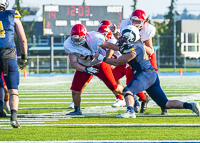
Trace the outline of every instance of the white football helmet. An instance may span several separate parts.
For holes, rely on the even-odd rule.
[[[122,39],[123,37],[123,41],[127,44],[132,44],[130,43],[135,42],[139,40],[140,39],[140,35],[139,30],[138,28],[132,25],[127,25],[129,26],[124,26],[126,27],[122,28],[120,35]]]
[[[0,0],[0,7],[2,7],[6,9],[7,8],[9,4],[8,0]]]

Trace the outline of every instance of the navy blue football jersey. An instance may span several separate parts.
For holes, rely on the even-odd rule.
[[[140,39],[139,41],[135,42],[134,42],[130,45],[126,45],[120,48],[120,52],[123,54],[130,53],[130,52],[134,52],[136,55],[136,57],[128,62],[128,63],[132,70],[134,74],[150,69],[154,69],[151,64],[146,53],[143,43],[142,43]]]
[[[14,19],[16,18],[20,18],[21,16],[17,10],[5,10],[0,12],[0,48],[10,48],[15,47],[14,39],[15,29],[15,24]]]

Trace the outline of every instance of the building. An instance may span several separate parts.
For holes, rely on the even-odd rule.
[[[177,26],[180,27],[180,33],[176,33],[179,34],[180,34],[180,42],[181,52],[185,57],[194,58],[199,58],[200,56],[200,48],[199,50],[200,44],[200,20],[179,20],[181,21],[177,21]],[[178,30],[177,32],[179,32]]]

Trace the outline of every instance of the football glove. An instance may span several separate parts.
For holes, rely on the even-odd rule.
[[[86,67],[84,70],[84,72],[88,73],[92,75],[96,73],[98,73],[99,70],[95,68],[91,67]]]
[[[23,70],[26,65],[28,61],[27,54],[21,54],[20,65],[20,69]]]

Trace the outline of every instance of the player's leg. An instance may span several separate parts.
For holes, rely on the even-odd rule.
[[[150,57],[149,55],[149,60],[154,69],[156,69],[156,73],[158,74],[158,69],[157,64],[156,55],[154,52]],[[168,110],[164,108],[161,108],[161,113],[162,115],[166,115],[168,112]]]
[[[2,77],[1,75],[0,82],[0,117],[6,117],[6,113],[3,111],[3,107],[4,101],[3,103],[4,99],[4,93],[3,82]]]
[[[125,70],[126,64],[125,64],[123,65],[122,65],[115,67],[112,71],[114,77],[118,85],[121,85],[120,79],[125,75],[126,68]],[[126,105],[124,100],[121,94],[115,94],[116,98],[116,102],[114,104],[110,105],[115,108],[116,107],[121,107],[122,105],[122,107]]]
[[[83,86],[82,90],[80,91],[81,93],[79,94],[82,94],[85,88],[93,77],[93,75],[91,76],[90,77],[87,81]],[[72,101],[68,107],[68,108],[73,109],[74,107],[74,102],[72,98]]]
[[[10,99],[9,101],[11,112],[10,122],[13,127],[16,128],[20,128],[20,126],[17,120],[17,115],[19,103],[18,87],[19,83],[19,74],[17,61],[12,59],[8,59],[8,76],[4,76],[4,78],[7,84],[9,95],[10,93]]]
[[[156,69],[156,73],[158,74],[158,70],[156,56],[154,52],[150,57],[149,55],[149,60],[154,69]]]
[[[147,105],[150,100],[150,97],[147,95],[142,91],[136,94],[139,98],[139,99],[141,102],[141,106],[140,113],[144,113],[147,108]],[[126,83],[128,86],[128,83],[132,80],[134,76],[132,71],[130,67],[127,67],[126,72]],[[138,105],[136,106],[135,104],[135,112],[138,113],[139,111],[139,107],[140,109],[139,105],[140,107],[139,103],[135,103]]]
[[[127,111],[129,112],[126,112],[126,113],[116,117],[124,118],[128,118],[133,117],[131,116],[129,117],[130,113],[134,111],[131,110],[134,110],[133,98],[134,98],[135,103],[137,100],[138,99],[134,96],[132,95],[136,95],[135,94],[145,90],[146,89],[147,89],[156,81],[154,80],[153,79],[156,79],[156,73],[151,73],[141,72],[143,73],[136,74],[126,87],[125,87],[123,91],[124,93],[125,98],[127,106]],[[149,73],[149,75],[152,79],[152,80],[149,81],[150,78],[146,75],[148,75]],[[136,85],[138,86],[135,86]]]
[[[3,84],[4,88],[4,94],[5,94],[4,98],[4,102],[3,109],[5,109],[8,114],[10,114],[10,110],[9,101],[9,96],[8,89],[5,82],[3,75],[2,73]]]
[[[77,71],[76,71],[73,79],[71,88],[72,92],[72,96],[74,104],[74,109],[75,109],[74,111],[67,114],[65,115],[82,115],[82,111],[80,109],[81,97],[81,93],[82,93],[84,89],[87,84],[87,82],[93,75],[88,74],[88,73]]]
[[[134,106],[135,102],[137,99],[133,93],[129,91],[125,91],[124,93],[124,97],[126,102],[127,109],[125,113],[117,116],[115,117],[119,118],[136,118],[136,116],[134,110]]]
[[[158,76],[154,84],[146,90],[147,92],[151,97],[157,104],[159,106],[163,109],[189,109],[196,113],[198,117],[199,115],[200,117],[200,107],[198,103],[193,103],[195,102],[190,103],[184,102],[177,100],[168,100],[165,94],[161,88],[160,85],[159,79]]]
[[[94,67],[99,69],[99,72],[96,74],[95,75],[100,78],[111,91],[115,94],[123,94],[122,91],[124,87],[122,85],[118,85],[116,82],[111,69],[109,64],[103,62],[98,66],[94,66]]]

